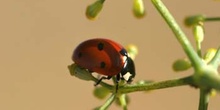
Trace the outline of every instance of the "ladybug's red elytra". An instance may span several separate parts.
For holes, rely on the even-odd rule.
[[[135,76],[135,68],[133,60],[129,57],[127,52],[124,47],[117,43],[111,40],[102,38],[97,38],[93,39],[90,39],[83,42],[78,45],[75,50],[73,54],[72,59],[76,64],[83,68],[88,69],[88,71],[97,73],[103,75],[95,85],[98,85],[102,80],[103,79],[109,79],[116,75],[116,81],[117,85],[120,79],[125,80],[129,83],[133,81],[132,80]]]

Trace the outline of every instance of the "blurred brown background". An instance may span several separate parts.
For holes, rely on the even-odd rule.
[[[0,49],[1,53],[0,62],[0,110],[89,110],[104,103],[105,100],[99,100],[94,97],[92,93],[94,87],[92,82],[86,82],[70,76],[66,65],[72,64],[71,57],[73,49],[81,42],[89,38],[102,37],[112,39],[124,45],[132,43],[139,47],[139,54],[135,59],[137,74],[135,81],[143,79],[148,79],[157,81],[181,77],[191,74],[191,70],[177,74],[171,68],[172,62],[176,59],[185,57],[185,55],[171,31],[153,6],[150,1],[145,1],[145,5],[147,10],[147,16],[143,19],[137,20],[131,12],[132,5],[132,1],[122,0],[107,0],[100,16],[96,21],[89,21],[85,16],[85,10],[87,5],[92,3],[95,0],[0,0]],[[171,88],[155,91],[148,93],[139,92],[130,94],[131,102],[128,110],[196,110],[198,105],[199,91],[188,86],[184,87]],[[183,25],[183,19],[185,16],[198,14],[202,13],[208,16],[219,16],[220,5],[220,1],[204,0],[163,0],[175,17],[188,36],[192,37],[191,30]],[[203,46],[203,51],[211,47],[217,48],[220,43],[220,22],[206,23],[206,37]],[[220,94],[210,100],[209,110],[219,110]],[[122,110],[113,104],[109,110]]]

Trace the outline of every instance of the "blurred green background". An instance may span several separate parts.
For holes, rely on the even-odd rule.
[[[5,0],[1,0],[0,3],[0,68],[0,110],[7,110],[90,110],[104,103],[105,100],[98,100],[93,95],[94,83],[84,81],[71,77],[66,66],[72,63],[71,56],[73,49],[81,42],[87,39],[98,37],[108,38],[116,41],[125,46],[132,43],[137,45],[139,49],[139,53],[135,60],[137,75],[134,81],[145,79],[153,80],[157,81],[181,77],[191,74],[192,70],[184,72],[178,74],[172,71],[171,65],[175,59],[186,57],[171,31],[153,6],[150,1],[144,0],[147,11],[147,16],[142,19],[136,19],[131,12],[132,8],[132,0],[106,0],[104,7],[99,17],[96,21],[89,21],[85,16],[85,8],[95,0]],[[199,90],[186,86],[173,88],[154,91],[147,93],[140,92],[129,94],[131,101],[128,110],[196,110],[198,105],[199,97]],[[212,0],[163,0],[183,29],[193,42],[191,29],[184,27],[183,20],[187,15],[204,14],[208,16],[219,16],[220,2]],[[205,40],[202,45],[203,51],[211,47],[217,48],[220,43],[220,22],[205,23],[205,27],[206,31]],[[220,97],[218,93],[216,97],[212,97],[210,101],[209,110],[220,110]],[[113,104],[109,110],[122,110]]]

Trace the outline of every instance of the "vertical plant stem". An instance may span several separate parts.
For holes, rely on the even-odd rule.
[[[123,110],[127,110],[127,103],[126,98],[126,94],[122,94],[119,98],[120,103],[123,108]]]
[[[115,99],[116,98],[116,94],[114,93],[113,93],[102,106],[97,109],[100,110],[107,110],[108,108],[112,103]]]
[[[209,91],[201,89],[200,90],[200,95],[199,108],[198,110],[207,110],[208,109],[209,95]]]
[[[194,50],[192,46],[187,38],[179,26],[176,22],[172,15],[171,15],[169,11],[161,1],[162,0],[152,0],[152,1],[155,6],[167,23],[172,30],[175,35],[177,39],[181,45],[183,49],[187,55],[189,59],[194,67],[195,70],[198,70],[202,67],[200,67],[203,63],[202,61]]]

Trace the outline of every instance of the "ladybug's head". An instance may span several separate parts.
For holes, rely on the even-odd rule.
[[[129,57],[127,57],[127,59],[125,63],[124,67],[121,72],[122,79],[126,80],[127,83],[131,83],[132,82],[134,77],[135,77],[136,73],[135,72],[135,66],[133,60]]]

